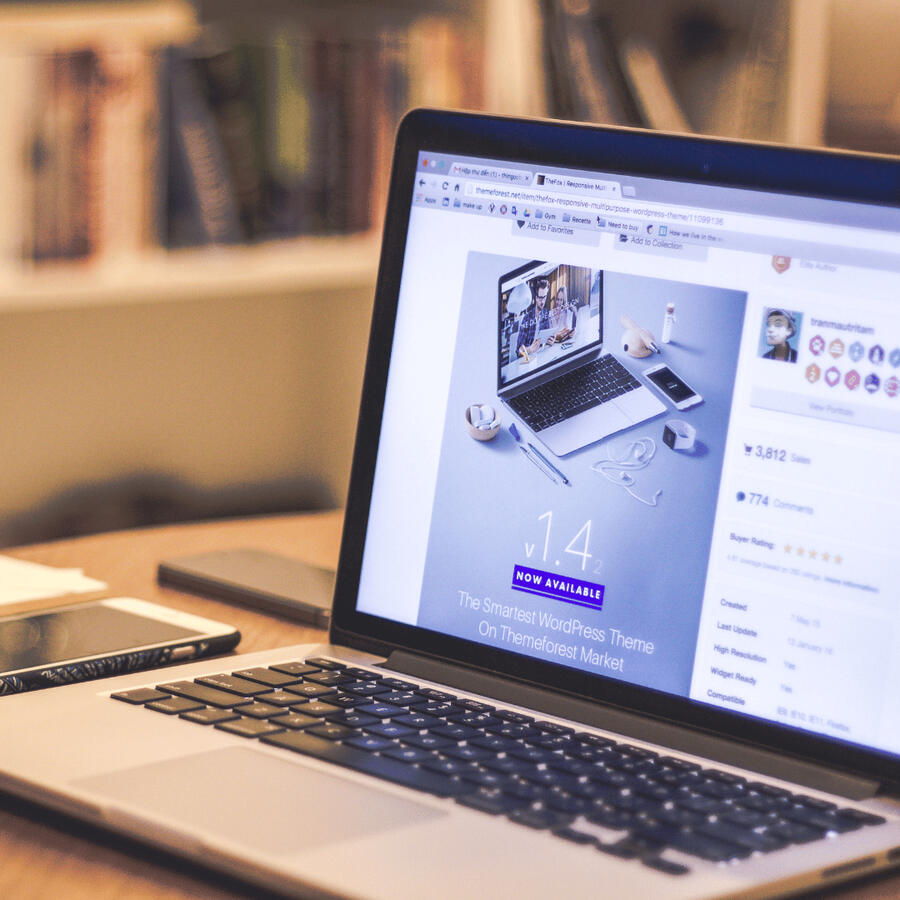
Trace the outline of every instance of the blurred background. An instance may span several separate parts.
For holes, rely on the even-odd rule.
[[[392,136],[405,109],[421,105],[479,109],[900,154],[900,65],[895,54],[900,4],[891,0],[336,0],[105,0],[101,2],[0,2],[0,546],[119,528],[216,517],[341,506],[345,498],[365,353]]]

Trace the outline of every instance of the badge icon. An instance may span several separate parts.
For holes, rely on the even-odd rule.
[[[852,391],[858,387],[861,379],[859,373],[855,370],[851,370],[845,375],[844,380],[845,386]]]
[[[825,340],[819,335],[815,335],[810,339],[809,346],[810,352],[817,356],[823,354],[825,347]]]
[[[778,274],[782,274],[789,269],[791,262],[791,257],[782,255],[774,255],[772,259],[772,266]]]
[[[876,344],[869,351],[868,357],[871,362],[876,365],[880,365],[883,361],[885,356],[885,351],[881,346]]]
[[[843,355],[845,351],[845,344],[840,338],[836,338],[831,341],[828,347],[828,351],[832,357],[836,359]]]
[[[825,371],[824,379],[828,386],[833,387],[837,385],[840,382],[841,376],[840,370],[833,366]]]
[[[805,375],[807,381],[812,384],[818,381],[821,376],[821,369],[817,364],[813,363],[807,367]]]
[[[848,353],[852,361],[856,362],[860,360],[865,353],[865,347],[858,341],[851,344]]]
[[[889,360],[890,364],[895,368],[900,367],[900,348],[896,348],[890,352]]]
[[[868,393],[873,394],[879,390],[880,386],[880,379],[876,374],[872,373],[867,376],[864,382],[864,388]]]
[[[884,390],[887,395],[892,398],[896,397],[900,391],[900,381],[896,376],[892,376],[886,380],[884,386]]]

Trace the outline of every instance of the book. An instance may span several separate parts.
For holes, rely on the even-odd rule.
[[[237,203],[224,150],[214,118],[188,54],[181,49],[172,49],[168,56],[167,78],[168,82],[170,167],[168,191],[170,216],[168,234],[169,246],[180,246],[198,243],[222,244],[235,243],[243,240]]]

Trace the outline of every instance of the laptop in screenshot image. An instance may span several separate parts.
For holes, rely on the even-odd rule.
[[[498,396],[531,428],[555,455],[562,456],[664,411],[666,407],[611,354],[602,352],[604,308],[603,272],[586,267],[533,261],[499,278],[500,332],[498,371]]]
[[[0,787],[287,894],[391,898],[430,896],[756,898],[811,891],[900,865],[900,676],[897,530],[900,484],[892,475],[900,448],[900,165],[896,160],[557,123],[419,110],[404,119],[398,137],[328,645],[288,647],[1,699]]]

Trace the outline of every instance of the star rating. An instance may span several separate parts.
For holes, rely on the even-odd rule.
[[[786,554],[793,555],[836,565],[840,565],[843,561],[843,557],[837,554],[833,554],[827,551],[820,552],[814,549],[810,549],[786,543],[783,548]]]

